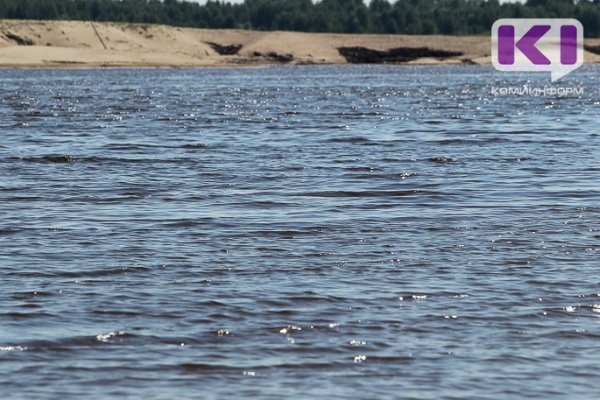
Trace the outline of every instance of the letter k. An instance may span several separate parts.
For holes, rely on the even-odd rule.
[[[549,65],[552,63],[535,45],[539,39],[545,35],[552,27],[548,25],[535,25],[516,43],[516,47],[535,65]]]

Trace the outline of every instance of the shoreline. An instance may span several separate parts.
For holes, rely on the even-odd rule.
[[[490,65],[490,38],[486,36],[429,36],[315,33],[276,31],[216,30],[142,24],[77,21],[0,20],[0,68],[152,68],[251,67],[267,65],[316,65],[361,64],[418,65]],[[600,63],[600,55],[585,51],[585,63]],[[588,39],[585,44],[592,47],[600,46],[600,39]]]

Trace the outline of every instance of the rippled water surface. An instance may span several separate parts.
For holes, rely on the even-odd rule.
[[[258,397],[269,398],[592,398],[599,394],[600,362],[600,116],[600,67],[586,67],[558,85],[585,88],[584,94],[567,96],[492,96],[494,86],[551,85],[544,75],[503,75],[481,67],[342,67],[182,70],[1,70],[0,84],[0,395],[7,399],[72,398],[170,399]]]

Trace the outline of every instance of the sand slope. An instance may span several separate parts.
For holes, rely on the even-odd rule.
[[[462,52],[461,56],[439,59],[428,57],[410,61],[410,63],[437,64],[454,64],[467,63],[490,64],[490,41],[488,37],[411,36],[405,35],[366,35],[320,34],[292,32],[265,32],[234,30],[213,30],[171,27],[162,25],[111,23],[94,23],[79,21],[30,21],[0,20],[0,66],[46,67],[67,66],[90,66],[183,67],[245,65],[285,62],[300,64],[318,64],[345,63],[346,59],[339,54],[338,47],[360,46],[377,50],[385,50],[397,47],[427,47],[431,49]],[[216,43],[223,46],[232,45],[242,45],[241,49],[235,55],[221,55],[207,43]],[[600,56],[586,52],[586,62],[600,62]],[[586,42],[591,45],[600,45],[600,39]]]

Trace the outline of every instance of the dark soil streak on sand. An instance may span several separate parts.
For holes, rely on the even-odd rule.
[[[392,63],[412,61],[421,58],[428,58],[445,59],[454,57],[463,56],[463,52],[458,52],[430,49],[425,47],[417,48],[406,48],[400,47],[383,51],[371,49],[363,47],[356,46],[354,47],[342,47],[338,48],[339,53],[345,58],[348,63],[370,64],[379,63]]]
[[[207,44],[216,52],[220,55],[233,55],[238,54],[239,50],[244,46],[240,44],[232,45],[223,45],[213,42],[204,42]]]

